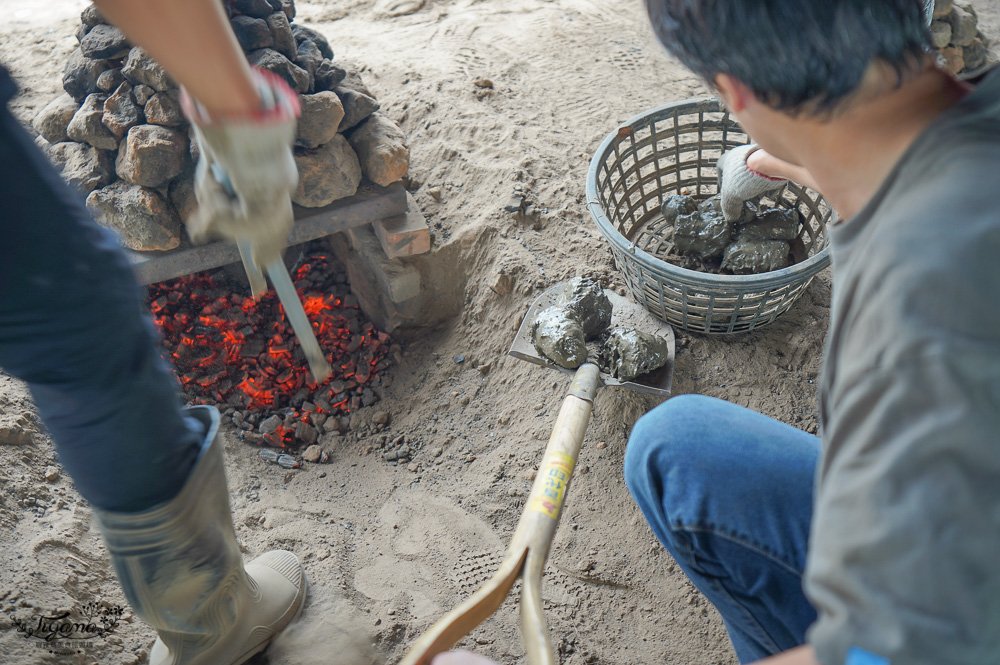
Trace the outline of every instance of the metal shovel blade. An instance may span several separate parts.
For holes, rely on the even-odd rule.
[[[665,366],[629,381],[622,381],[601,370],[600,377],[604,386],[619,386],[635,391],[661,397],[668,397],[671,391],[675,350],[675,339],[672,326],[656,318],[641,306],[606,288],[605,292],[612,304],[612,327],[631,328],[666,339],[668,347],[668,359]],[[563,368],[541,355],[532,342],[532,324],[539,313],[548,307],[558,304],[559,296],[563,287],[562,283],[548,289],[536,298],[523,319],[508,355],[539,365],[573,374],[576,370]],[[596,358],[588,357],[588,362],[596,362]]]

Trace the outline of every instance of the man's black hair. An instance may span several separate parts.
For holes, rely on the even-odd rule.
[[[823,115],[831,112],[860,85],[868,66],[877,59],[896,73],[898,84],[920,61],[929,38],[924,20],[922,0],[645,0],[655,33],[671,53],[714,86],[715,75],[725,73],[743,82],[765,105],[793,114]]]

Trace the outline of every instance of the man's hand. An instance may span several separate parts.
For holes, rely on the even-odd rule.
[[[717,162],[720,181],[721,205],[724,216],[729,221],[736,221],[743,215],[744,202],[781,188],[787,181],[782,178],[774,178],[750,169],[747,165],[747,157],[758,149],[756,143],[735,148],[722,155]]]
[[[200,155],[195,176],[195,190],[199,205],[198,211],[189,224],[189,232],[195,241],[218,237],[249,242],[255,262],[262,267],[277,258],[286,245],[293,221],[290,197],[299,180],[292,150],[300,108],[296,95],[283,80],[269,72],[254,69],[253,76],[262,100],[261,110],[249,115],[214,117],[185,91],[182,95],[182,107],[194,126]]]

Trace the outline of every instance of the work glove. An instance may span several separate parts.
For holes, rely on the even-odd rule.
[[[750,144],[735,148],[725,153],[718,159],[717,166],[720,181],[721,205],[725,220],[732,222],[738,221],[743,214],[744,202],[777,190],[786,184],[787,180],[770,177],[748,168],[746,162],[748,156],[758,148],[757,144]]]
[[[262,99],[261,109],[250,116],[214,118],[184,90],[181,97],[182,108],[194,127],[200,153],[195,175],[195,193],[200,207],[189,222],[189,232],[194,242],[203,242],[209,238],[220,237],[248,244],[254,261],[259,266],[265,266],[280,256],[286,245],[293,222],[291,195],[297,186],[298,176],[292,150],[300,108],[297,96],[284,80],[270,72],[254,68],[253,75]]]

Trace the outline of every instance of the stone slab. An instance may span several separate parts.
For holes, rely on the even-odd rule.
[[[430,252],[431,242],[429,230],[426,219],[419,209],[411,194],[407,193],[407,210],[404,214],[398,215],[375,221],[372,225],[386,255],[391,258],[421,255]]]
[[[288,245],[295,245],[387,218],[407,214],[407,194],[401,183],[381,187],[364,180],[354,196],[339,200],[322,208],[294,208],[296,221]],[[176,250],[145,252],[127,251],[140,284],[149,284],[238,262],[240,258],[236,245],[228,240],[194,246],[186,236]]]

